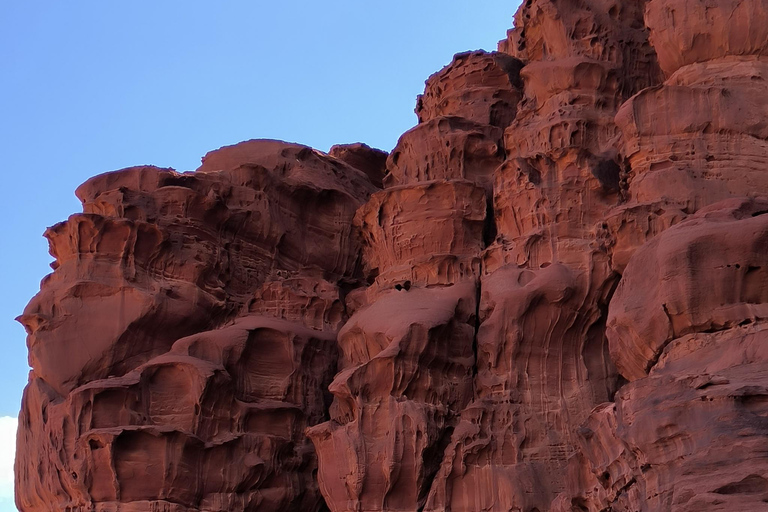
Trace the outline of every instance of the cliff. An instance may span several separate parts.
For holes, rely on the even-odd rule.
[[[389,154],[361,144],[335,146],[327,153],[280,141],[253,140],[209,152],[194,173],[139,166],[95,176],[76,190],[84,211],[46,230],[54,269],[18,320],[27,328],[31,371],[20,414],[16,466],[16,501],[21,512],[380,511],[589,511],[768,511],[768,119],[768,5],[762,0],[526,0],[497,52],[466,52],[428,79],[416,107],[418,122]]]

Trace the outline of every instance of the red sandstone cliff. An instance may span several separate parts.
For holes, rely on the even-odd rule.
[[[361,144],[332,147],[329,154],[277,141],[250,141],[210,152],[194,174],[141,166],[96,176],[77,189],[84,211],[47,230],[55,268],[19,319],[26,326],[32,371],[22,404],[16,467],[17,503],[21,511],[122,512],[275,511],[768,511],[768,132],[768,5],[762,0],[527,0],[498,52],[464,53],[429,79],[415,109],[420,123],[402,136],[390,155]]]

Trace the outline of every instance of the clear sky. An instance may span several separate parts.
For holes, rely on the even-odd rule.
[[[37,291],[50,262],[43,230],[81,208],[72,191],[91,175],[132,165],[151,164],[185,170],[195,169],[206,151],[251,138],[275,138],[306,144],[325,151],[333,144],[359,141],[389,151],[402,133],[417,123],[413,108],[427,76],[449,63],[454,53],[481,48],[492,51],[511,25],[518,0],[390,0],[386,2],[341,1],[199,1],[135,0],[131,2],[94,1],[0,0],[0,152],[3,197],[0,201],[0,334],[4,356],[0,358],[0,417],[16,417],[28,372],[24,329],[13,320]],[[0,512],[15,508],[2,508],[7,491],[4,460],[0,460]],[[9,428],[0,428],[0,446],[8,443]]]

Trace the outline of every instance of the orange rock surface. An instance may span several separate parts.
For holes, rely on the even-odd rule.
[[[389,154],[359,143],[335,146],[328,153],[277,141],[249,141],[208,153],[195,173],[140,166],[96,176],[77,189],[84,210],[45,232],[56,262],[19,320],[27,328],[31,370],[22,405],[16,464],[16,502],[22,512],[200,512],[204,511],[459,512],[768,511],[768,96],[768,6],[763,0],[527,0],[497,52],[465,52],[429,79],[416,107],[418,122]]]

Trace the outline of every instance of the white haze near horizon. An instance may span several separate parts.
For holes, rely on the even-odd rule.
[[[14,476],[13,469],[15,454],[17,423],[18,424],[17,418],[13,417],[4,416],[0,418],[0,512],[17,512],[14,502]]]

